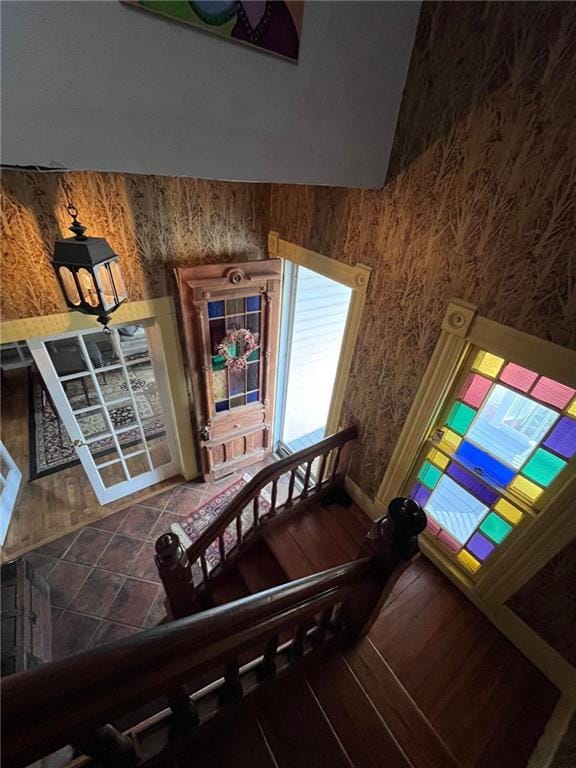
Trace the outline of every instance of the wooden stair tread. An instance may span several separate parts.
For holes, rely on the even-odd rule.
[[[237,567],[249,591],[253,594],[287,582],[288,578],[264,539],[257,541],[239,560]]]
[[[211,594],[215,605],[222,605],[246,597],[250,595],[250,591],[237,569],[233,568],[219,579],[215,583],[211,588]]]
[[[411,768],[412,764],[402,751],[385,723],[372,704],[367,694],[358,682],[340,654],[336,654],[319,660],[307,670],[306,675],[316,697],[330,721],[332,726],[355,768]]]
[[[259,690],[254,696],[250,703],[251,708],[258,720],[275,760],[277,768],[352,768],[353,766],[338,740],[328,720],[304,676],[300,674],[290,676],[270,687]]]
[[[374,706],[391,731],[405,753],[416,768],[459,768],[459,764],[451,752],[395,675],[369,639],[366,638],[355,647],[344,654],[344,658],[350,669],[363,688],[367,691]]]
[[[309,559],[300,547],[298,542],[293,539],[291,535],[287,534],[284,525],[282,525],[265,532],[264,536],[267,543],[279,564],[290,580],[298,579],[315,573],[314,565]]]

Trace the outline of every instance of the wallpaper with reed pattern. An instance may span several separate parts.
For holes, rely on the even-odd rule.
[[[557,3],[471,3],[424,3],[401,108],[387,183],[377,191],[285,186],[271,188],[271,225],[283,238],[348,263],[363,262],[373,269],[363,324],[352,368],[343,421],[358,421],[363,435],[352,466],[352,476],[370,496],[376,491],[434,346],[447,302],[453,296],[476,303],[482,315],[562,345],[576,347],[576,56],[576,5]]]
[[[174,291],[172,269],[174,265],[234,261],[265,258],[268,226],[269,185],[219,182],[182,178],[90,172],[52,173],[5,171],[2,175],[1,198],[2,248],[2,288],[0,298],[3,319],[28,317],[65,311],[65,306],[51,264],[55,238],[71,235],[62,185],[63,175],[71,188],[73,200],[79,211],[79,219],[88,229],[88,235],[105,237],[119,256],[126,280],[130,300],[164,296]]]

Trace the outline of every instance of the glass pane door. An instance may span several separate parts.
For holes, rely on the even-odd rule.
[[[60,418],[66,428],[100,503],[107,503],[177,474],[178,468],[173,460],[169,437],[162,407],[162,399],[150,354],[146,327],[141,323],[112,328],[109,335],[99,331],[91,331],[29,342],[30,349]]]

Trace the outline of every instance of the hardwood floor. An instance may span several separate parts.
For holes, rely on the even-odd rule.
[[[22,473],[22,482],[15,509],[2,553],[2,562],[12,559],[114,512],[123,509],[182,482],[181,476],[166,480],[146,490],[103,506],[98,502],[80,464],[37,479],[29,480],[29,451],[27,370],[21,369],[3,373],[1,394],[1,438]]]

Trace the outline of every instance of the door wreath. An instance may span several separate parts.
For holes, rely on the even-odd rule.
[[[250,354],[259,347],[259,341],[258,334],[254,334],[250,331],[246,329],[232,329],[227,333],[218,346],[218,354],[224,358],[226,366],[233,371],[240,371],[245,369],[247,365],[247,360]],[[230,346],[235,346],[235,355],[230,354]]]

